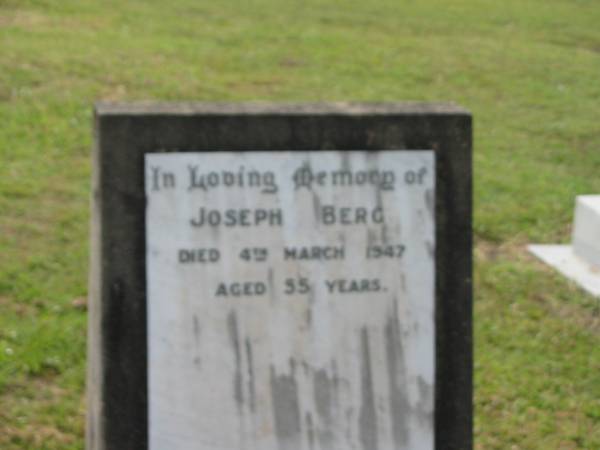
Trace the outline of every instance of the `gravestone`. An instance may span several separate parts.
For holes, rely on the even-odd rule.
[[[342,449],[467,449],[472,447],[471,238],[471,117],[465,110],[446,104],[336,104],[292,105],[222,104],[98,104],[96,114],[89,335],[87,448],[92,449],[235,449],[277,450]]]
[[[600,241],[597,236],[600,229],[600,195],[577,195],[576,200],[571,240],[571,244],[534,244],[528,245],[528,250],[542,261],[554,268],[566,277],[573,281],[590,294],[596,297],[600,297]]]

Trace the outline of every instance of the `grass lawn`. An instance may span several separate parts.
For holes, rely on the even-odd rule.
[[[526,254],[526,242],[568,242],[575,194],[600,193],[600,5],[597,0],[463,0],[285,1],[265,0],[202,2],[195,0],[160,1],[0,0],[0,449],[79,449],[83,447],[86,312],[82,305],[87,283],[91,123],[93,101],[142,99],[315,101],[324,100],[391,101],[400,100],[453,101],[471,109],[475,119],[475,357],[476,449],[600,449],[600,304]]]

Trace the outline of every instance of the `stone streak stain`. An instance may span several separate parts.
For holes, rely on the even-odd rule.
[[[427,189],[425,192],[425,204],[428,212],[432,219],[435,220],[435,202],[434,193],[432,189]]]
[[[434,259],[435,257],[435,247],[433,243],[428,241],[426,241],[425,244],[427,253],[430,258]]]
[[[334,448],[333,419],[333,403],[335,386],[333,380],[329,377],[324,369],[314,372],[314,398],[319,420],[317,430],[317,436],[319,443],[320,449],[330,449]]]
[[[315,216],[315,222],[318,226],[322,221],[321,214],[321,208],[322,206],[321,201],[318,195],[313,191],[312,195],[313,199],[313,208]]]
[[[416,414],[420,422],[430,429],[433,429],[433,414],[434,392],[433,386],[425,381],[420,375],[417,379],[419,392],[419,400],[416,406]]]
[[[249,403],[250,410],[253,414],[256,409],[256,390],[255,385],[254,366],[252,349],[252,345],[250,339],[246,338],[245,340],[246,354],[248,365],[248,381]]]
[[[391,427],[395,450],[406,449],[408,444],[408,432],[407,416],[409,413],[409,404],[406,391],[406,371],[404,359],[404,352],[399,321],[398,322],[397,300],[394,298],[394,309],[385,326],[385,340],[387,361],[389,388],[389,405],[391,417]]]
[[[333,376],[334,398],[334,404],[339,411],[340,403],[340,378],[338,374],[338,369],[336,360],[332,358],[331,363],[331,369]],[[346,382],[347,384],[347,379]]]
[[[194,365],[199,368],[201,367],[201,361],[199,345],[200,345],[200,339],[201,329],[198,317],[194,313],[193,318],[193,332],[195,347],[195,355],[193,359]]]
[[[361,406],[359,414],[359,435],[363,450],[378,450],[378,439],[377,420],[371,363],[368,331],[365,326],[361,331],[361,349],[362,353],[361,372]]]
[[[313,319],[313,307],[316,301],[315,294],[314,290],[311,289],[307,294],[307,303],[305,312],[305,316],[306,326],[309,327],[312,325]]]
[[[306,428],[308,445],[310,450],[313,450],[315,442],[314,431],[312,416],[310,412],[307,412],[305,415]]]
[[[378,240],[377,234],[375,230],[369,228],[368,230],[367,228],[367,245],[370,246],[376,245],[379,241]]]
[[[198,317],[195,314],[193,317],[193,331],[194,337],[196,344],[198,343],[200,335],[200,326]]]
[[[228,328],[231,344],[233,348],[235,361],[235,370],[233,384],[234,398],[238,407],[238,412],[241,414],[244,401],[243,394],[241,359],[241,354],[239,337],[237,317],[234,311],[231,311],[228,315]]]
[[[275,289],[274,272],[273,268],[269,268],[268,271],[267,275],[267,279],[269,290],[270,294],[271,292],[270,298],[271,304],[274,305],[277,303],[277,293],[276,295],[277,290]]]
[[[381,242],[384,244],[388,244],[389,242],[389,233],[388,226],[384,224],[381,228]]]
[[[277,374],[274,367],[271,366],[270,384],[276,436],[279,450],[301,450],[302,445],[301,436],[301,420],[298,393],[298,388],[295,371],[295,365],[293,360],[291,360],[291,375]]]

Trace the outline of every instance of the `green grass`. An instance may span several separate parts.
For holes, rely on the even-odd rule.
[[[0,449],[66,449],[83,447],[85,347],[85,312],[72,301],[86,295],[88,248],[89,193],[92,102],[99,100],[253,100],[298,101],[331,100],[390,101],[399,100],[454,101],[472,110],[475,120],[475,232],[477,244],[475,281],[476,441],[477,449],[600,449],[600,304],[526,255],[523,247],[526,242],[567,242],[575,194],[600,192],[600,6],[596,0],[365,1],[267,0],[204,2],[195,1],[0,0]]]

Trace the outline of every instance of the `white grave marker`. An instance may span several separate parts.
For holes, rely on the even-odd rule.
[[[288,152],[257,152],[147,153],[145,157],[148,344],[148,377],[149,445],[150,450],[230,450],[390,449],[432,450],[434,446],[435,279],[434,151],[350,151]]]
[[[529,251],[546,263],[556,269],[566,277],[576,283],[582,288],[593,296],[600,297],[600,195],[581,195],[576,197],[576,203],[571,245],[557,244],[534,244],[528,246]]]

